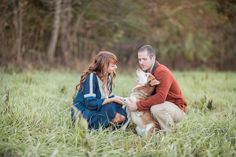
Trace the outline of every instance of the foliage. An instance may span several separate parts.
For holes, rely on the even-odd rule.
[[[57,0],[50,1],[44,0],[10,0],[2,0],[0,7],[0,43],[0,60],[2,66],[15,65],[25,67],[29,66],[38,67],[44,67],[48,65],[60,65],[73,68],[84,63],[84,61],[89,61],[92,56],[100,50],[109,50],[119,55],[119,59],[122,64],[133,65],[136,63],[136,54],[137,48],[144,44],[150,44],[154,46],[157,51],[158,59],[175,69],[208,68],[223,70],[232,70],[236,69],[236,63],[234,57],[236,54],[235,40],[236,16],[236,4],[234,0],[190,0],[183,0],[179,1],[167,0],[121,0],[117,1],[111,0],[61,0],[61,5],[57,7]],[[56,46],[52,53],[52,63],[48,56],[49,48],[53,42]],[[58,22],[59,30],[54,32],[56,21]],[[55,34],[57,35],[52,42],[52,39]],[[58,9],[59,14],[55,15]]]

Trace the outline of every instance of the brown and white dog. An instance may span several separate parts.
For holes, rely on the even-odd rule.
[[[139,69],[136,70],[137,78],[137,83],[135,87],[132,90],[130,97],[124,99],[124,103],[126,103],[130,99],[134,101],[144,100],[151,95],[154,90],[156,85],[160,84],[161,83],[157,80],[155,78],[151,73],[146,73]],[[159,128],[158,122],[154,119],[150,111],[150,110],[145,111],[141,111],[131,112],[127,110],[128,115],[131,119],[137,126],[136,125],[136,130],[139,136],[148,136],[154,132],[155,130]]]

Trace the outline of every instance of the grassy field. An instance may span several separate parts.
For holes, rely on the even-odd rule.
[[[107,130],[88,131],[82,126],[71,127],[70,118],[70,107],[75,85],[79,82],[80,75],[74,72],[58,71],[49,71],[51,72],[40,71],[22,72],[18,73],[10,71],[8,72],[1,70],[0,73],[0,144],[0,156],[104,156],[169,156],[173,157],[178,156],[236,156],[236,73],[204,72],[176,72],[174,73],[182,89],[184,95],[188,104],[188,110],[186,119],[177,125],[178,131],[174,133],[155,135],[149,138],[142,138],[136,135],[132,125],[125,131],[106,129]],[[114,90],[117,95],[128,96],[135,79],[135,74],[118,74],[116,80],[116,85]]]

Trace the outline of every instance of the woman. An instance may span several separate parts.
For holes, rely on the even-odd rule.
[[[117,57],[113,53],[106,51],[100,51],[95,57],[89,67],[87,71],[82,74],[80,82],[76,87],[76,92],[73,103],[74,107],[76,107],[87,121],[89,129],[98,129],[101,125],[104,129],[112,124],[116,126],[120,126],[122,124],[127,121],[127,115],[125,111],[122,107],[122,97],[116,96],[112,93],[112,81],[115,77],[115,71],[117,68]],[[74,109],[73,108],[71,113],[72,117],[72,120],[75,121]]]

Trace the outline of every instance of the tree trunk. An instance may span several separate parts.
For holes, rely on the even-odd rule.
[[[71,39],[71,28],[70,26],[72,17],[71,8],[72,10],[71,4],[71,0],[63,0],[62,11],[61,18],[62,16],[61,25],[61,45],[63,56],[63,60],[66,66],[68,65],[70,59],[71,51],[70,45]]]
[[[55,51],[58,39],[60,25],[60,21],[61,5],[61,0],[54,0],[56,6],[54,17],[53,31],[52,34],[50,44],[48,48],[47,54],[49,63],[51,64],[53,63],[55,58],[54,59],[55,55]]]
[[[16,38],[15,45],[13,47],[13,54],[16,53],[16,61],[18,65],[21,65],[22,63],[22,50],[21,52],[22,44],[22,40],[23,24],[23,12],[22,7],[23,9],[22,3],[20,1],[16,1],[15,5],[14,14],[14,22],[16,34]]]

